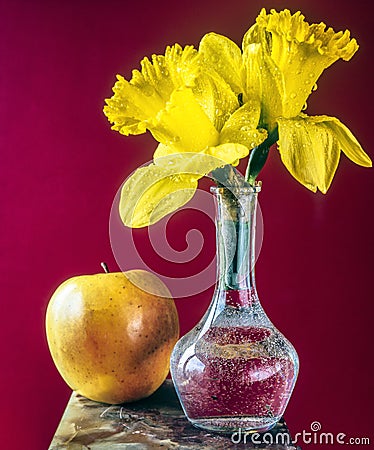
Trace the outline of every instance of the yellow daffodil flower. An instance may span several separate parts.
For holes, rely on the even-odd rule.
[[[141,71],[134,70],[132,78],[129,82],[119,75],[113,90],[115,95],[106,101],[104,112],[113,125],[112,129],[116,130],[125,135],[143,133],[148,129],[159,143],[154,155],[154,162],[148,166],[140,168],[127,180],[122,189],[120,205],[120,215],[125,225],[133,227],[142,227],[153,223],[188,202],[196,189],[198,180],[213,170],[228,164],[236,166],[240,159],[247,156],[250,149],[264,141],[267,136],[266,131],[257,129],[260,116],[260,105],[255,103],[240,107],[237,96],[223,79],[201,64],[197,51],[188,45],[183,49],[178,45],[166,49],[165,55],[154,55],[151,63],[146,57],[141,63]]]
[[[200,178],[221,167],[227,176],[230,165],[235,166],[250,153],[246,177],[248,183],[253,184],[266,160],[270,146],[277,142],[282,162],[293,176],[311,191],[327,192],[337,168],[341,150],[354,162],[362,166],[371,166],[371,161],[349,129],[336,118],[325,116],[307,116],[304,112],[308,96],[316,89],[316,82],[324,70],[339,59],[348,61],[358,49],[357,41],[351,38],[348,30],[335,33],[323,23],[309,25],[300,11],[292,15],[288,10],[267,13],[264,8],[244,37],[241,49],[227,37],[212,33],[203,36],[198,51],[191,46],[183,48],[177,44],[166,48],[165,55],[154,55],[141,61],[141,70],[134,70],[130,82],[118,75],[112,98],[106,100],[104,112],[115,130],[125,135],[150,132],[158,143],[152,163],[137,170],[127,179],[122,188],[120,206],[120,214],[125,226],[142,227],[152,224],[189,201],[196,189]]]
[[[242,50],[226,37],[212,33],[205,35],[200,44],[199,51],[207,65],[211,65],[236,93],[243,96],[243,101],[259,101],[261,105],[261,114],[259,126],[266,130],[273,139],[269,139],[261,145],[268,148],[277,140],[282,161],[291,174],[302,184],[314,192],[318,189],[325,193],[329,188],[338,164],[341,149],[355,163],[367,167],[371,166],[371,161],[351,132],[338,119],[324,116],[309,117],[302,113],[309,95],[316,87],[316,81],[324,70],[340,58],[348,61],[358,49],[356,39],[350,39],[349,31],[335,33],[331,28],[327,29],[324,23],[308,25],[300,11],[293,15],[287,9],[278,13],[274,10],[269,14],[263,9],[252,27],[248,30],[243,39]]]

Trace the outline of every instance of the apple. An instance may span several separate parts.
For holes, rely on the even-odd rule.
[[[92,400],[112,404],[135,401],[150,395],[163,383],[169,371],[170,355],[179,335],[179,325],[176,307],[169,291],[160,279],[151,273],[143,270],[133,270],[123,273],[104,273],[71,278],[60,285],[51,298],[46,311],[46,332],[49,348],[56,367],[67,384],[80,394]]]

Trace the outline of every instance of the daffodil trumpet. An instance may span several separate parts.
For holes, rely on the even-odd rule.
[[[330,186],[338,165],[341,151],[356,164],[367,167],[372,165],[371,160],[350,130],[334,116],[308,116],[305,112],[307,99],[316,88],[316,82],[324,70],[339,59],[349,61],[358,49],[356,40],[350,38],[349,30],[336,32],[322,23],[309,25],[299,11],[292,15],[289,10],[267,12],[264,8],[244,36],[241,48],[225,36],[209,32],[203,37],[198,47],[174,45],[166,48],[165,55],[154,55],[141,61],[141,70],[134,70],[130,82],[118,75],[113,97],[106,100],[104,111],[114,130],[126,135],[150,132],[158,143],[152,163],[135,171],[123,185],[120,206],[121,216],[125,225],[132,227],[148,226],[186,203],[193,195],[199,179],[211,173],[219,179],[233,184],[254,183],[265,163],[271,146],[276,142],[282,162],[294,178],[310,190],[326,193]],[[232,168],[249,155],[245,178]]]

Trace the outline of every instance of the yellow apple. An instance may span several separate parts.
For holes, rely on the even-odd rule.
[[[49,348],[56,366],[63,378],[69,386],[80,394],[92,400],[113,404],[135,401],[150,395],[164,382],[169,370],[170,355],[179,335],[179,325],[176,307],[169,291],[159,278],[149,272],[141,270],[135,270],[122,273],[105,273],[71,278],[58,287],[49,302],[46,314],[46,331]]]

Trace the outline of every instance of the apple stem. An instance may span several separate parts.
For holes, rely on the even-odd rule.
[[[105,262],[101,262],[100,264],[103,269],[105,273],[110,273],[109,269],[106,263]]]

